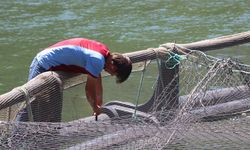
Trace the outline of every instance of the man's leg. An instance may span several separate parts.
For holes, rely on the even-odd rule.
[[[26,108],[24,108],[18,112],[15,119],[17,121],[28,122],[29,120],[28,116],[28,112]]]
[[[42,73],[47,71],[47,70],[41,67],[38,63],[37,59],[35,57],[31,64],[29,71],[29,75],[28,80],[29,81],[34,78],[38,75]]]
[[[40,67],[37,60],[36,59],[35,57],[34,60],[32,62],[31,67],[30,65],[29,76],[28,81],[34,78],[38,75],[46,71],[44,68]],[[27,108],[26,107],[24,108],[18,112],[18,113],[15,120],[17,121],[21,121],[25,122],[29,121]]]

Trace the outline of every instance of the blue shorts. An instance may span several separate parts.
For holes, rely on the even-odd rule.
[[[40,66],[36,58],[34,58],[30,66],[29,75],[28,80],[31,80],[32,79],[38,75],[42,73],[47,71],[47,70]]]

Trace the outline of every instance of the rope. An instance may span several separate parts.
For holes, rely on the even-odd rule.
[[[170,51],[168,51],[167,54],[169,56],[166,56],[167,59],[165,65],[167,66],[165,67],[169,69],[173,69],[178,65],[179,65],[182,60],[187,59],[186,56],[187,55],[180,55]]]
[[[163,56],[163,59],[166,59],[165,64],[166,68],[169,69],[173,69],[178,65],[179,65],[182,60],[187,59],[187,54],[188,56],[191,51],[190,49],[187,49],[179,46],[174,43],[172,44],[163,44],[159,46],[159,48],[163,48],[164,50],[164,54],[167,56]],[[158,53],[157,51],[153,49],[156,54],[156,57],[160,55]],[[172,52],[175,51],[177,51],[183,55],[180,55],[176,53]],[[188,53],[183,51],[185,49],[186,51],[190,51]]]
[[[161,68],[160,67],[160,63],[159,58],[160,60],[159,52],[157,50],[153,49],[152,49],[156,55],[156,59],[158,70],[158,72]],[[160,80],[161,85],[163,88],[164,84],[162,78],[159,72],[158,75],[157,79],[155,83],[156,83],[159,78]]]
[[[136,101],[135,109],[132,117],[135,119],[137,118],[137,115],[136,115],[139,102],[139,98],[141,93],[142,85],[143,82],[146,69],[146,60],[144,63],[144,67],[142,71],[140,82],[138,89]]]
[[[157,94],[159,89],[154,85],[159,84],[161,84],[161,87],[164,87],[164,84],[162,79],[163,79],[161,72],[160,74],[161,65],[159,53],[157,50],[153,49],[152,49],[156,55],[156,59],[158,70],[158,75],[155,82],[154,81],[153,87],[155,91],[154,98],[155,99],[154,102],[157,98]]]
[[[30,104],[31,98],[27,89],[23,86],[19,87],[19,89],[24,93],[25,97],[26,104],[27,108],[29,121],[33,122],[34,121],[33,118],[32,109]]]

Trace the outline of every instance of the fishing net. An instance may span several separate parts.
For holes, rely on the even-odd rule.
[[[99,120],[95,121],[93,117],[81,118],[70,121],[65,121],[61,122],[63,113],[62,105],[64,101],[62,97],[63,89],[67,83],[62,81],[70,82],[71,77],[62,77],[58,73],[48,72],[37,77],[21,87],[14,89],[8,93],[1,95],[0,99],[1,117],[3,121],[0,124],[0,149],[212,149],[249,149],[250,144],[250,123],[249,110],[250,106],[249,73],[250,67],[232,59],[218,59],[198,51],[194,50],[184,56],[168,51],[164,57],[159,57],[150,63],[146,62],[141,72],[134,73],[132,77],[137,75],[138,80],[140,81],[134,104],[126,102],[114,101],[107,103],[103,108],[103,114],[99,115]],[[29,116],[33,118],[35,122],[16,122],[14,119],[17,112],[17,108],[23,108],[23,106],[31,106],[32,112]],[[148,93],[143,93],[142,87],[147,89],[151,89],[152,93],[151,98],[139,103],[139,99]],[[151,77],[157,80],[149,84],[142,84]],[[153,77],[152,77],[150,67],[159,72]],[[151,76],[146,75],[147,71]]]

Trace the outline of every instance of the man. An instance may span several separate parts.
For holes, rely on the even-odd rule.
[[[129,76],[131,72],[132,68],[132,64],[129,58],[118,53],[110,53],[109,48],[105,45],[99,42],[92,40],[81,38],[74,38],[59,42],[45,49],[36,55],[30,67],[29,80],[46,71],[61,71],[77,73],[82,73],[87,74],[87,80],[85,88],[86,96],[88,101],[94,112],[96,116],[100,114],[100,108],[103,102],[103,90],[102,85],[101,72],[103,69],[110,74],[116,76],[116,82],[121,83],[126,80]],[[25,110],[20,111],[17,117],[16,121],[28,121],[27,109],[23,109]]]

